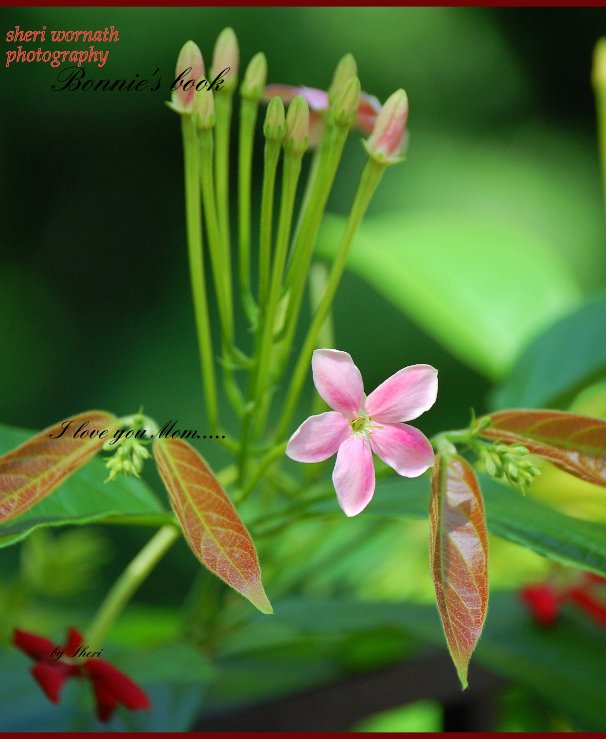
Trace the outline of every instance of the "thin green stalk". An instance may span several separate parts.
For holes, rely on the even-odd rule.
[[[317,177],[322,154],[322,146],[320,145],[313,153],[311,160],[311,164],[308,171],[307,180],[302,200],[298,218],[294,233],[294,239],[297,239],[301,227],[302,219],[308,207],[309,200],[313,191]]]
[[[272,448],[260,462],[253,473],[247,477],[247,483],[240,489],[240,493],[236,502],[240,502],[246,499],[267,470],[272,464],[283,456],[286,448],[286,441]]]
[[[278,228],[271,280],[266,312],[264,317],[261,336],[261,342],[255,382],[254,406],[257,410],[254,426],[255,435],[259,434],[265,421],[266,412],[261,412],[260,408],[262,403],[268,408],[269,403],[264,402],[264,394],[269,384],[268,379],[270,374],[277,315],[285,263],[287,255],[297,186],[301,169],[302,155],[286,152],[284,160],[282,190]]]
[[[310,305],[312,317],[318,311],[326,291],[328,276],[328,267],[323,263],[313,263],[310,270],[309,277]],[[317,336],[315,348],[331,348],[335,346],[333,319],[330,310]],[[311,415],[317,415],[329,409],[319,394],[315,393],[312,400]],[[314,479],[322,473],[322,465],[304,465],[304,477],[309,481]]]
[[[232,406],[241,415],[244,405],[240,389],[235,379],[231,360],[235,355],[233,307],[231,297],[231,285],[227,281],[227,272],[221,246],[221,236],[218,222],[213,173],[213,133],[211,128],[198,130],[198,134],[203,205],[207,227],[212,270],[223,336],[222,349],[223,356],[222,369],[226,395]]]
[[[326,264],[318,262],[313,264],[309,273],[309,285],[311,312],[313,316],[316,313],[326,292],[329,272]],[[317,347],[332,348],[334,345],[334,330],[332,318],[330,310],[320,330],[317,340]]]
[[[152,538],[130,563],[112,587],[101,605],[87,634],[87,642],[94,649],[100,647],[108,631],[130,600],[135,592],[175,541],[181,536],[181,529],[176,526],[169,525],[163,527],[156,532]]]
[[[215,114],[216,118],[215,131],[215,179],[217,214],[219,228],[221,235],[222,250],[225,273],[225,280],[228,287],[228,301],[231,307],[233,302],[229,211],[230,132],[232,111],[232,91],[222,90],[215,97]]]
[[[259,261],[259,306],[266,305],[269,289],[271,262],[271,250],[273,215],[273,208],[277,167],[281,150],[281,145],[279,141],[268,139],[265,144],[264,157],[264,172],[261,205]]]
[[[207,230],[212,270],[222,331],[225,342],[229,350],[234,346],[233,308],[230,295],[231,285],[227,283],[227,275],[225,261],[221,247],[222,242],[218,217],[213,180],[213,134],[212,129],[207,128],[198,130],[199,152],[199,163],[203,204]]]
[[[185,184],[185,204],[189,265],[192,289],[196,327],[206,413],[211,430],[216,434],[218,426],[217,397],[212,344],[206,292],[202,238],[200,183],[196,134],[190,115],[182,115],[182,130],[184,154]]]
[[[260,248],[261,255],[259,260],[267,259],[267,265],[261,265],[260,274],[266,269],[269,273],[269,262],[271,247],[271,237],[276,169],[281,149],[281,143],[279,139],[266,139],[265,148],[265,164],[262,189]],[[252,403],[245,408],[241,431],[239,454],[239,477],[241,486],[246,475],[248,462],[251,424]],[[255,363],[249,373],[249,395],[252,400],[254,394],[256,371],[258,363],[258,355],[260,348],[260,333],[262,329],[262,321],[257,320],[255,342]],[[260,310],[265,311],[267,297],[259,297]]]
[[[323,297],[313,318],[297,360],[277,430],[277,438],[283,437],[287,432],[291,417],[295,409],[309,369],[310,360],[316,344],[317,338],[329,312],[343,273],[350,247],[372,197],[381,179],[385,166],[370,157],[361,177],[350,215],[333,264]]]
[[[238,171],[238,186],[239,216],[238,223],[239,245],[239,278],[241,301],[252,324],[256,317],[256,307],[251,289],[250,241],[251,225],[251,181],[254,134],[259,102],[242,96],[240,111],[239,162]]]
[[[284,328],[281,336],[283,340],[283,355],[280,364],[280,371],[282,370],[294,337],[305,288],[307,274],[319,228],[337,170],[349,130],[346,126],[334,125],[329,129],[326,149],[321,156],[317,171],[315,186],[310,194],[307,209],[301,221],[301,227],[294,243],[286,280],[286,285],[290,292]]]
[[[594,90],[597,113],[598,138],[599,146],[601,168],[602,184],[602,191],[605,209],[606,211],[606,38],[601,38],[597,43],[594,50],[594,56],[592,74],[592,81]]]

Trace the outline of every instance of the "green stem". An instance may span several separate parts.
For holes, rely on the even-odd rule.
[[[268,468],[276,461],[283,456],[286,448],[286,443],[281,443],[271,449],[259,463],[253,474],[249,476],[246,484],[241,489],[237,502],[241,502],[248,498],[248,497],[256,485],[263,476]]]
[[[256,308],[251,289],[250,243],[251,223],[251,180],[254,133],[258,109],[258,101],[243,97],[241,100],[240,115],[239,162],[238,173],[239,216],[238,224],[239,242],[239,277],[241,300],[251,323],[256,319]]]
[[[199,163],[205,219],[207,228],[212,270],[223,336],[229,350],[234,344],[233,310],[231,302],[231,285],[227,283],[227,274],[225,260],[221,247],[222,241],[217,211],[213,178],[213,134],[212,129],[202,129],[198,131],[199,151]]]
[[[351,245],[373,195],[381,179],[385,166],[370,157],[362,174],[350,214],[328,280],[324,294],[313,318],[297,360],[277,430],[277,438],[281,438],[286,433],[309,369],[309,364],[320,332],[329,312],[343,274]]]
[[[232,110],[232,91],[223,90],[215,96],[215,177],[217,216],[221,237],[223,261],[225,272],[225,281],[228,287],[228,301],[231,308],[233,302],[229,211],[229,185],[230,133]]]
[[[600,157],[602,185],[602,193],[605,211],[606,209],[606,95],[600,91],[596,92],[596,101],[598,124],[598,136]]]
[[[202,244],[200,185],[197,144],[195,128],[189,115],[182,115],[182,130],[184,154],[185,184],[185,203],[189,266],[192,289],[196,327],[206,413],[211,431],[216,434],[218,426],[217,399],[212,346],[204,270],[204,262]]]
[[[276,322],[285,263],[287,255],[296,193],[301,167],[302,155],[287,152],[284,159],[281,201],[275,252],[268,299],[261,327],[261,342],[255,379],[254,407],[257,412],[254,422],[254,432],[258,436],[265,422],[269,401],[264,395],[269,383],[269,378],[271,370],[272,352],[276,330]],[[261,410],[261,405],[265,406],[265,411]]]
[[[271,140],[266,140],[264,154],[264,171],[262,191],[260,225],[259,268],[259,305],[266,305],[269,289],[271,262],[271,249],[273,214],[273,208],[277,167],[281,150],[281,145],[279,141]]]
[[[328,281],[328,271],[327,266],[323,263],[318,262],[312,265],[309,274],[309,284],[311,311],[312,315],[316,313],[326,292]],[[334,345],[334,329],[330,310],[322,326],[318,335],[317,342],[318,347],[332,348]]]
[[[107,633],[117,618],[130,600],[132,596],[170,547],[181,535],[180,528],[168,525],[163,527],[156,532],[152,538],[130,563],[112,587],[101,605],[90,628],[87,632],[87,642],[93,649],[101,646]]]
[[[276,170],[282,147],[281,142],[268,139],[265,143],[265,166],[263,172],[263,186],[261,200],[261,225],[259,255],[259,307],[265,314],[268,288],[263,287],[263,280],[269,281],[274,194],[276,178]],[[242,486],[246,475],[248,460],[253,407],[251,402],[245,411],[240,438],[239,463],[239,479]],[[255,342],[255,363],[250,372],[249,379],[250,395],[251,401],[254,396],[255,390],[256,374],[258,367],[260,347],[260,338],[263,327],[263,323],[257,315]]]
[[[315,181],[308,198],[307,208],[301,219],[301,225],[294,242],[285,284],[290,292],[284,328],[282,332],[282,354],[279,371],[283,371],[293,341],[305,288],[307,274],[319,228],[349,131],[348,127],[334,124],[328,129],[327,136],[315,173]]]

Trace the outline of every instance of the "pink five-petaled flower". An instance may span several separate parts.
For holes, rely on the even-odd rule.
[[[97,717],[103,722],[108,721],[119,704],[131,710],[147,709],[150,705],[149,699],[145,692],[124,674],[104,660],[95,657],[83,659],[78,657],[78,653],[87,653],[82,635],[76,630],[70,627],[66,646],[59,646],[47,639],[21,630],[15,630],[13,636],[13,644],[37,662],[32,668],[32,674],[48,698],[55,704],[59,701],[60,693],[67,679],[71,677],[91,680],[96,702]]]
[[[325,117],[329,107],[329,96],[327,91],[308,87],[298,87],[281,84],[270,84],[265,89],[263,96],[264,101],[268,102],[277,95],[284,103],[288,103],[298,96],[303,96],[307,102],[310,110],[309,127],[309,147],[315,147],[321,139],[325,124]],[[370,134],[373,130],[377,116],[381,109],[381,104],[377,98],[361,91],[356,120],[356,128],[365,133]]]
[[[428,365],[420,364],[403,368],[385,381],[366,398],[360,372],[347,352],[329,349],[317,349],[312,358],[313,379],[318,393],[333,410],[308,418],[297,430],[289,440],[286,453],[292,460],[310,463],[322,461],[337,453],[337,458],[333,474],[333,481],[340,506],[347,516],[358,515],[368,504],[375,492],[375,474],[372,456],[373,452],[400,475],[407,477],[417,477],[433,465],[434,455],[430,442],[419,430],[402,422],[415,419],[432,406],[437,398],[437,370]]]

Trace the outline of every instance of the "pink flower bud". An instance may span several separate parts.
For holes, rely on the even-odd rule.
[[[401,160],[400,154],[403,141],[405,137],[406,125],[408,114],[408,99],[404,90],[400,89],[393,93],[386,102],[378,115],[371,135],[365,143],[368,154],[381,163],[386,164],[396,163]]]
[[[193,41],[188,41],[182,48],[179,54],[176,66],[175,79],[173,84],[172,101],[171,107],[178,113],[189,114],[192,110],[196,85],[205,75],[204,63],[200,49]]]
[[[240,56],[237,38],[232,28],[225,28],[218,37],[214,48],[211,76],[215,78],[219,76],[225,76],[225,81],[223,85],[223,90],[228,92],[234,89],[237,83]]]

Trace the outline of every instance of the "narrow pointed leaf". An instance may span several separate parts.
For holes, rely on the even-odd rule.
[[[480,637],[485,620],[488,600],[487,543],[487,533],[483,502],[478,482],[470,465],[462,458],[456,455],[446,456],[440,453],[436,459],[432,481],[432,489],[430,507],[430,555],[437,605],[450,653],[457,670],[463,688],[467,688],[467,674],[470,657]]]
[[[481,432],[483,437],[509,444],[524,444],[532,453],[543,457],[559,468],[579,478],[606,488],[606,421],[574,414],[551,410],[505,410],[490,415],[491,425]]]
[[[111,433],[115,418],[112,414],[102,411],[90,411],[73,416],[46,429],[0,458],[0,522],[11,520],[33,507],[65,481],[72,473],[85,464],[98,452]],[[107,429],[108,433],[102,439],[97,435],[91,439],[87,434],[93,429],[100,431]]]
[[[237,513],[233,505],[212,471],[198,452],[181,439],[164,439],[154,444],[154,453],[160,474],[168,491],[171,504],[179,520],[189,546],[203,565],[248,599],[263,613],[273,613],[272,608],[262,586],[259,562],[252,538]]]

